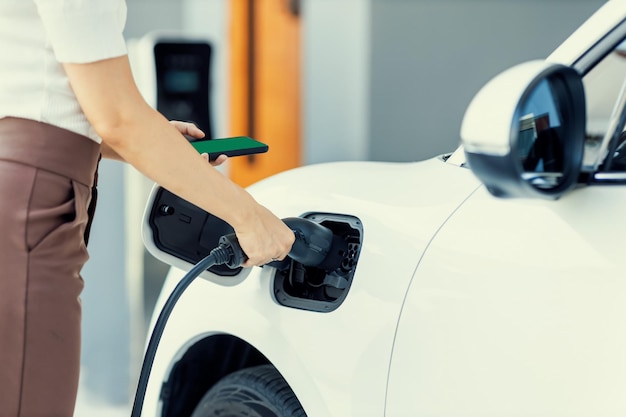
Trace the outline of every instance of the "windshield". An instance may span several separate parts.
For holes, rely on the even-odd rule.
[[[606,136],[612,121],[623,111],[620,98],[626,78],[626,42],[622,42],[583,77],[586,99],[587,121],[585,148],[582,171],[594,171],[598,162],[602,163],[611,152],[611,170],[626,170],[626,153],[620,143],[616,143],[611,147],[608,142],[611,138]],[[626,136],[621,134],[619,140],[623,142]]]

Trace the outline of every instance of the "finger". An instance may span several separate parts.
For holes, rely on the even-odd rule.
[[[228,158],[228,156],[224,155],[225,154],[219,155],[216,159],[211,161],[209,158],[209,154],[207,153],[202,153],[201,156],[214,167],[218,166],[224,163]]]
[[[210,161],[211,165],[215,167],[220,165],[224,163],[228,158],[226,155],[222,154],[223,155],[219,155],[214,161]],[[208,154],[207,157],[208,159]]]
[[[242,265],[242,267],[247,268],[248,268],[256,266],[263,266],[265,263],[261,261],[260,262],[256,262],[249,259],[247,259]]]
[[[206,134],[193,123],[189,122],[185,122],[173,120],[169,122],[178,129],[181,134],[190,136],[194,138],[203,138]]]
[[[244,267],[250,267],[257,266],[261,267],[271,261],[269,260],[268,260],[264,257],[256,256],[252,256],[254,257],[246,257],[245,260],[242,265]]]

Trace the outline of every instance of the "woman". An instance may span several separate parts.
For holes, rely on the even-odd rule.
[[[290,250],[295,236],[280,220],[243,190],[221,174],[193,149],[181,133],[201,138],[204,134],[191,124],[168,121],[143,100],[133,80],[122,33],[127,10],[123,0],[0,0],[0,210],[0,394],[0,416],[72,416],[78,383],[80,348],[80,303],[78,298],[83,286],[80,271],[87,258],[86,246],[93,203],[91,196],[99,156],[126,161],[165,188],[226,221],[233,227],[248,258],[244,266],[262,265],[274,259],[283,259]]]

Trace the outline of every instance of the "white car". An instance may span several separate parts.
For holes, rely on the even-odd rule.
[[[476,96],[468,108],[461,128],[462,146],[453,153],[414,163],[345,162],[307,166],[276,175],[249,188],[254,197],[281,217],[304,217],[325,227],[345,246],[332,270],[291,261],[281,266],[233,270],[215,266],[191,283],[172,310],[154,359],[143,409],[143,416],[316,417],[525,416],[568,417],[626,416],[626,153],[622,148],[626,109],[626,59],[622,43],[626,37],[626,1],[610,0],[545,60],[520,64],[495,77]],[[149,201],[144,230],[146,244],[153,254],[173,265],[156,309],[157,314],[179,281],[230,229],[221,221],[158,187]]]

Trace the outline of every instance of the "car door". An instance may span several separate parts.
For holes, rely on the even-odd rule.
[[[485,187],[479,188],[456,212],[432,241],[413,278],[398,327],[391,364],[387,400],[387,417],[414,416],[626,416],[626,226],[626,159],[618,140],[613,147],[605,134],[624,104],[622,85],[626,77],[626,61],[622,42],[596,62],[589,61],[586,68],[580,68],[586,92],[587,130],[581,180],[576,187],[557,200],[523,198],[519,199],[500,199],[492,196]]]
[[[538,200],[497,200],[481,188],[450,220],[431,245],[414,278],[403,312],[394,351],[389,394],[390,416],[403,416],[401,410],[412,409],[411,415],[519,416],[528,415],[570,416],[626,416],[626,402],[623,393],[626,388],[626,263],[625,250],[626,222],[621,221],[626,209],[626,187],[597,187],[578,189],[557,202]]]

